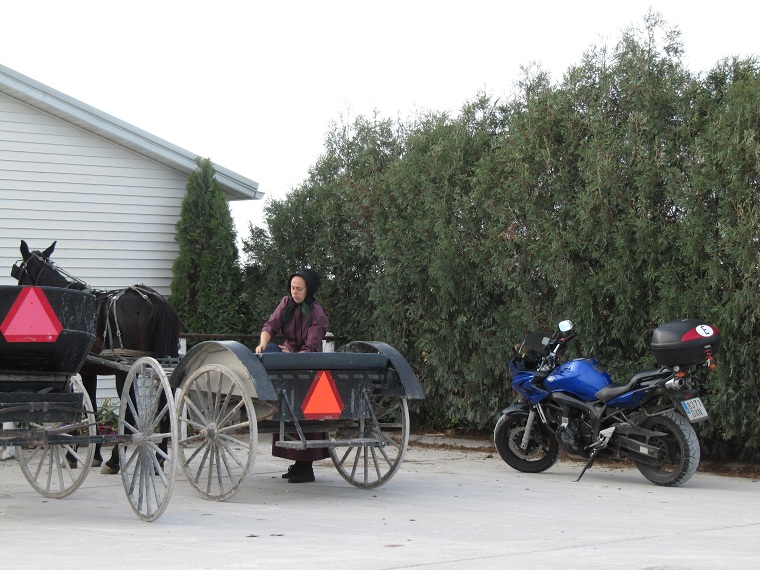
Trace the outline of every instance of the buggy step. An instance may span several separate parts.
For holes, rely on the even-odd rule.
[[[290,449],[330,448],[345,447],[361,447],[365,446],[374,447],[384,447],[389,442],[374,438],[354,438],[345,440],[333,440],[329,439],[323,440],[307,440],[303,441],[297,440],[280,440],[275,442],[275,446]]]

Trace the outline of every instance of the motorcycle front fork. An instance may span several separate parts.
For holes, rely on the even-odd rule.
[[[523,451],[527,450],[531,435],[536,415],[536,409],[532,407],[529,413],[525,429],[520,445],[520,447]]]
[[[530,440],[536,415],[539,415],[541,421],[545,424],[547,424],[546,417],[540,403],[530,408],[524,432],[520,443],[520,447],[523,451],[527,450]]]

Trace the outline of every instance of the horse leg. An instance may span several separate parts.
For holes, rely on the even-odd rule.
[[[84,388],[88,395],[96,412],[97,408],[96,392],[97,390],[97,375],[94,373],[80,373],[80,374]],[[92,467],[99,467],[102,463],[101,446],[98,442],[95,447],[95,452]]]
[[[93,412],[97,411],[96,397],[97,375],[89,372],[84,373],[80,372],[82,383],[87,393],[94,408]],[[100,444],[96,444],[95,450],[95,454],[93,458],[92,466],[96,467],[100,466],[102,462],[102,458],[100,450]],[[66,458],[70,467],[73,468],[77,468],[77,460],[72,453],[67,453]]]
[[[101,474],[118,474],[120,469],[118,450],[118,443],[114,445],[111,456],[103,465],[101,469]],[[121,399],[123,396],[123,391],[126,379],[127,373],[118,370],[115,374],[115,380],[117,393]],[[125,421],[131,424],[134,422],[133,416],[129,408],[127,407]]]
[[[118,443],[114,445],[112,453],[110,458],[102,465],[101,472],[103,474],[118,474],[120,469],[118,451]]]

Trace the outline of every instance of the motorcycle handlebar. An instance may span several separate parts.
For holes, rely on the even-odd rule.
[[[570,340],[572,340],[578,334],[572,331],[568,336],[564,337],[560,337],[556,339],[555,343],[553,348],[549,349],[549,352],[556,354],[567,346]]]
[[[571,332],[564,340],[565,344],[570,343],[568,342],[577,336],[577,333],[575,332]]]

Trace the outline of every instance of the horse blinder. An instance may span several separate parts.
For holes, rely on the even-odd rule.
[[[21,261],[17,261],[12,267],[10,273],[13,278],[20,282],[22,273],[22,268],[20,265]]]

